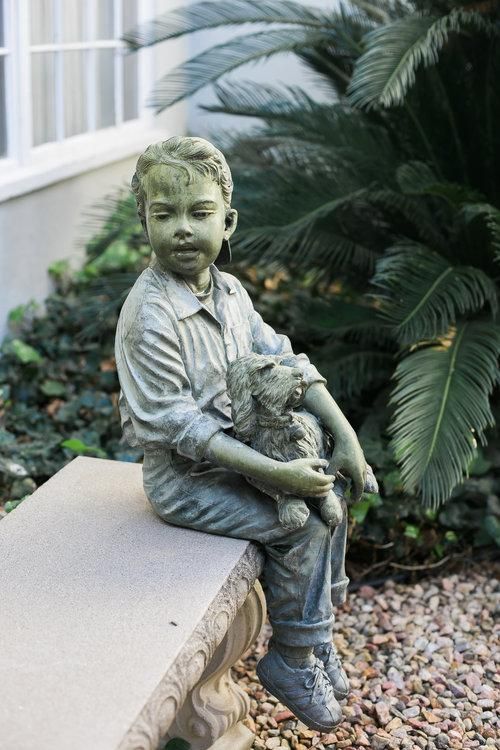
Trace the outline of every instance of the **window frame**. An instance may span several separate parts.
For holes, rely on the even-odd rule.
[[[3,4],[4,38],[0,53],[5,61],[5,79],[7,154],[0,157],[0,202],[75,175],[133,155],[160,133],[155,127],[153,111],[144,104],[153,80],[153,50],[148,48],[132,54],[138,55],[138,118],[123,122],[123,75],[119,75],[124,59],[115,54],[115,116],[119,124],[99,129],[90,129],[83,133],[40,145],[33,146],[32,117],[31,54],[42,51],[49,51],[51,47],[58,51],[85,49],[125,48],[118,38],[122,31],[120,27],[122,2],[115,2],[114,27],[116,41],[101,40],[35,45],[31,45],[29,0],[0,0]],[[154,16],[154,0],[137,0],[138,23]],[[95,102],[90,95],[87,110],[87,126],[96,124]],[[57,134],[61,136],[61,111],[56,119]],[[91,83],[89,92],[96,94],[96,88]]]

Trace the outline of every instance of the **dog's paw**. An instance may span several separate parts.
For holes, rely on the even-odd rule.
[[[341,503],[339,499],[335,493],[332,490],[325,499],[321,501],[320,511],[321,517],[328,525],[333,527],[339,525],[343,518],[343,511]]]
[[[304,501],[299,499],[288,499],[279,504],[278,509],[278,513],[280,524],[286,529],[292,531],[302,527],[306,522],[310,513],[309,509]]]

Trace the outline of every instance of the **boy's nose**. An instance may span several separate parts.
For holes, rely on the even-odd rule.
[[[185,219],[180,221],[175,229],[174,236],[179,239],[189,237],[193,234],[191,227],[188,221]]]

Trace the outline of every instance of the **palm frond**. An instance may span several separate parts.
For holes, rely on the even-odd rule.
[[[386,215],[401,215],[413,229],[416,236],[421,240],[435,247],[442,248],[445,242],[441,226],[436,223],[435,218],[427,206],[416,197],[401,194],[395,190],[386,189],[367,191],[366,199],[374,206],[379,205],[385,210]]]
[[[461,213],[466,222],[479,218],[483,219],[487,227],[491,237],[491,242],[496,251],[496,254],[500,253],[500,209],[488,203],[471,203],[463,205]]]
[[[394,369],[394,355],[374,349],[359,350],[359,346],[348,346],[344,344],[340,344],[327,350],[320,350],[316,357],[318,367],[327,380],[329,388],[337,400],[350,399],[361,394],[365,389],[378,387],[388,380]]]
[[[485,198],[480,192],[463,183],[448,182],[440,180],[430,166],[423,162],[413,161],[402,164],[396,172],[396,179],[403,193],[410,195],[427,195],[441,198],[454,208],[459,208],[464,202],[478,202]]]
[[[219,104],[202,105],[202,109],[212,112],[222,112],[226,114],[237,115],[248,117],[257,117],[269,121],[282,118],[289,119],[299,110],[309,111],[313,105],[313,101],[303,90],[298,87],[279,86],[262,83],[256,86],[254,81],[238,81],[238,86],[219,84],[214,84],[214,91],[218,100]]]
[[[323,13],[318,7],[305,5],[291,0],[224,0],[213,2],[198,2],[171,10],[127,32],[123,38],[131,49],[137,49],[175,38],[201,30],[231,25],[241,25],[249,23],[287,24],[313,28],[334,28],[339,17]]]
[[[391,395],[389,403],[396,406],[389,432],[392,436],[391,444],[400,467],[406,491],[420,494],[425,505],[435,508],[448,499],[453,489],[462,479],[475,453],[476,438],[485,444],[484,430],[495,423],[489,403],[489,397],[495,385],[499,383],[498,358],[500,354],[500,331],[495,323],[472,321],[459,324],[451,336],[440,344],[420,349],[406,357],[399,363],[394,376],[398,382]]]
[[[497,311],[497,294],[495,284],[482,270],[469,266],[451,266],[442,256],[426,247],[415,243],[405,243],[392,247],[377,262],[375,275],[371,282],[383,291],[373,296],[382,302],[380,311],[382,318],[395,327],[397,337],[402,345],[413,344],[422,340],[432,340],[446,333],[459,316],[480,310],[488,303],[494,316]]]
[[[346,342],[354,343],[365,348],[376,346],[380,352],[385,348],[390,352],[396,353],[396,345],[393,327],[381,321],[372,305],[363,305],[341,299],[335,298],[327,302],[319,300],[312,300],[306,305],[301,308],[307,329],[330,339],[331,335],[337,338],[343,337]]]
[[[362,201],[366,190],[360,189],[340,197],[329,200],[307,212],[294,221],[283,226],[263,226],[245,231],[238,239],[238,246],[247,252],[269,260],[280,259],[285,255],[299,262],[306,262],[320,249],[323,255],[328,255],[330,264],[336,261],[345,264],[347,260],[363,264],[373,262],[370,250],[359,245],[348,238],[337,237],[337,242],[330,234],[316,233],[317,222],[327,217],[331,217],[338,210]]]
[[[242,35],[207,50],[174,68],[155,84],[149,103],[158,112],[191,95],[205,86],[241,66],[283,52],[296,52],[328,41],[334,43],[333,32],[326,30],[312,30],[306,27],[291,27],[271,30]]]
[[[366,50],[357,61],[348,91],[350,101],[355,106],[370,108],[377,106],[384,107],[401,104],[404,100],[407,92],[414,84],[416,71],[420,66],[428,67],[437,63],[441,51],[447,42],[451,33],[461,32],[470,27],[488,33],[497,33],[494,24],[483,18],[479,13],[454,8],[449,14],[441,17],[430,15],[411,15],[371,31],[365,38]]]

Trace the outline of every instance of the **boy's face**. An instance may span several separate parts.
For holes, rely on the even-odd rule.
[[[191,182],[183,170],[164,165],[154,165],[145,176],[145,195],[146,225],[151,246],[164,270],[170,271],[185,277],[195,277],[215,261],[220,251],[223,239],[229,239],[236,227],[237,213],[233,208],[226,211],[220,186],[211,179],[196,173],[191,174]]]

